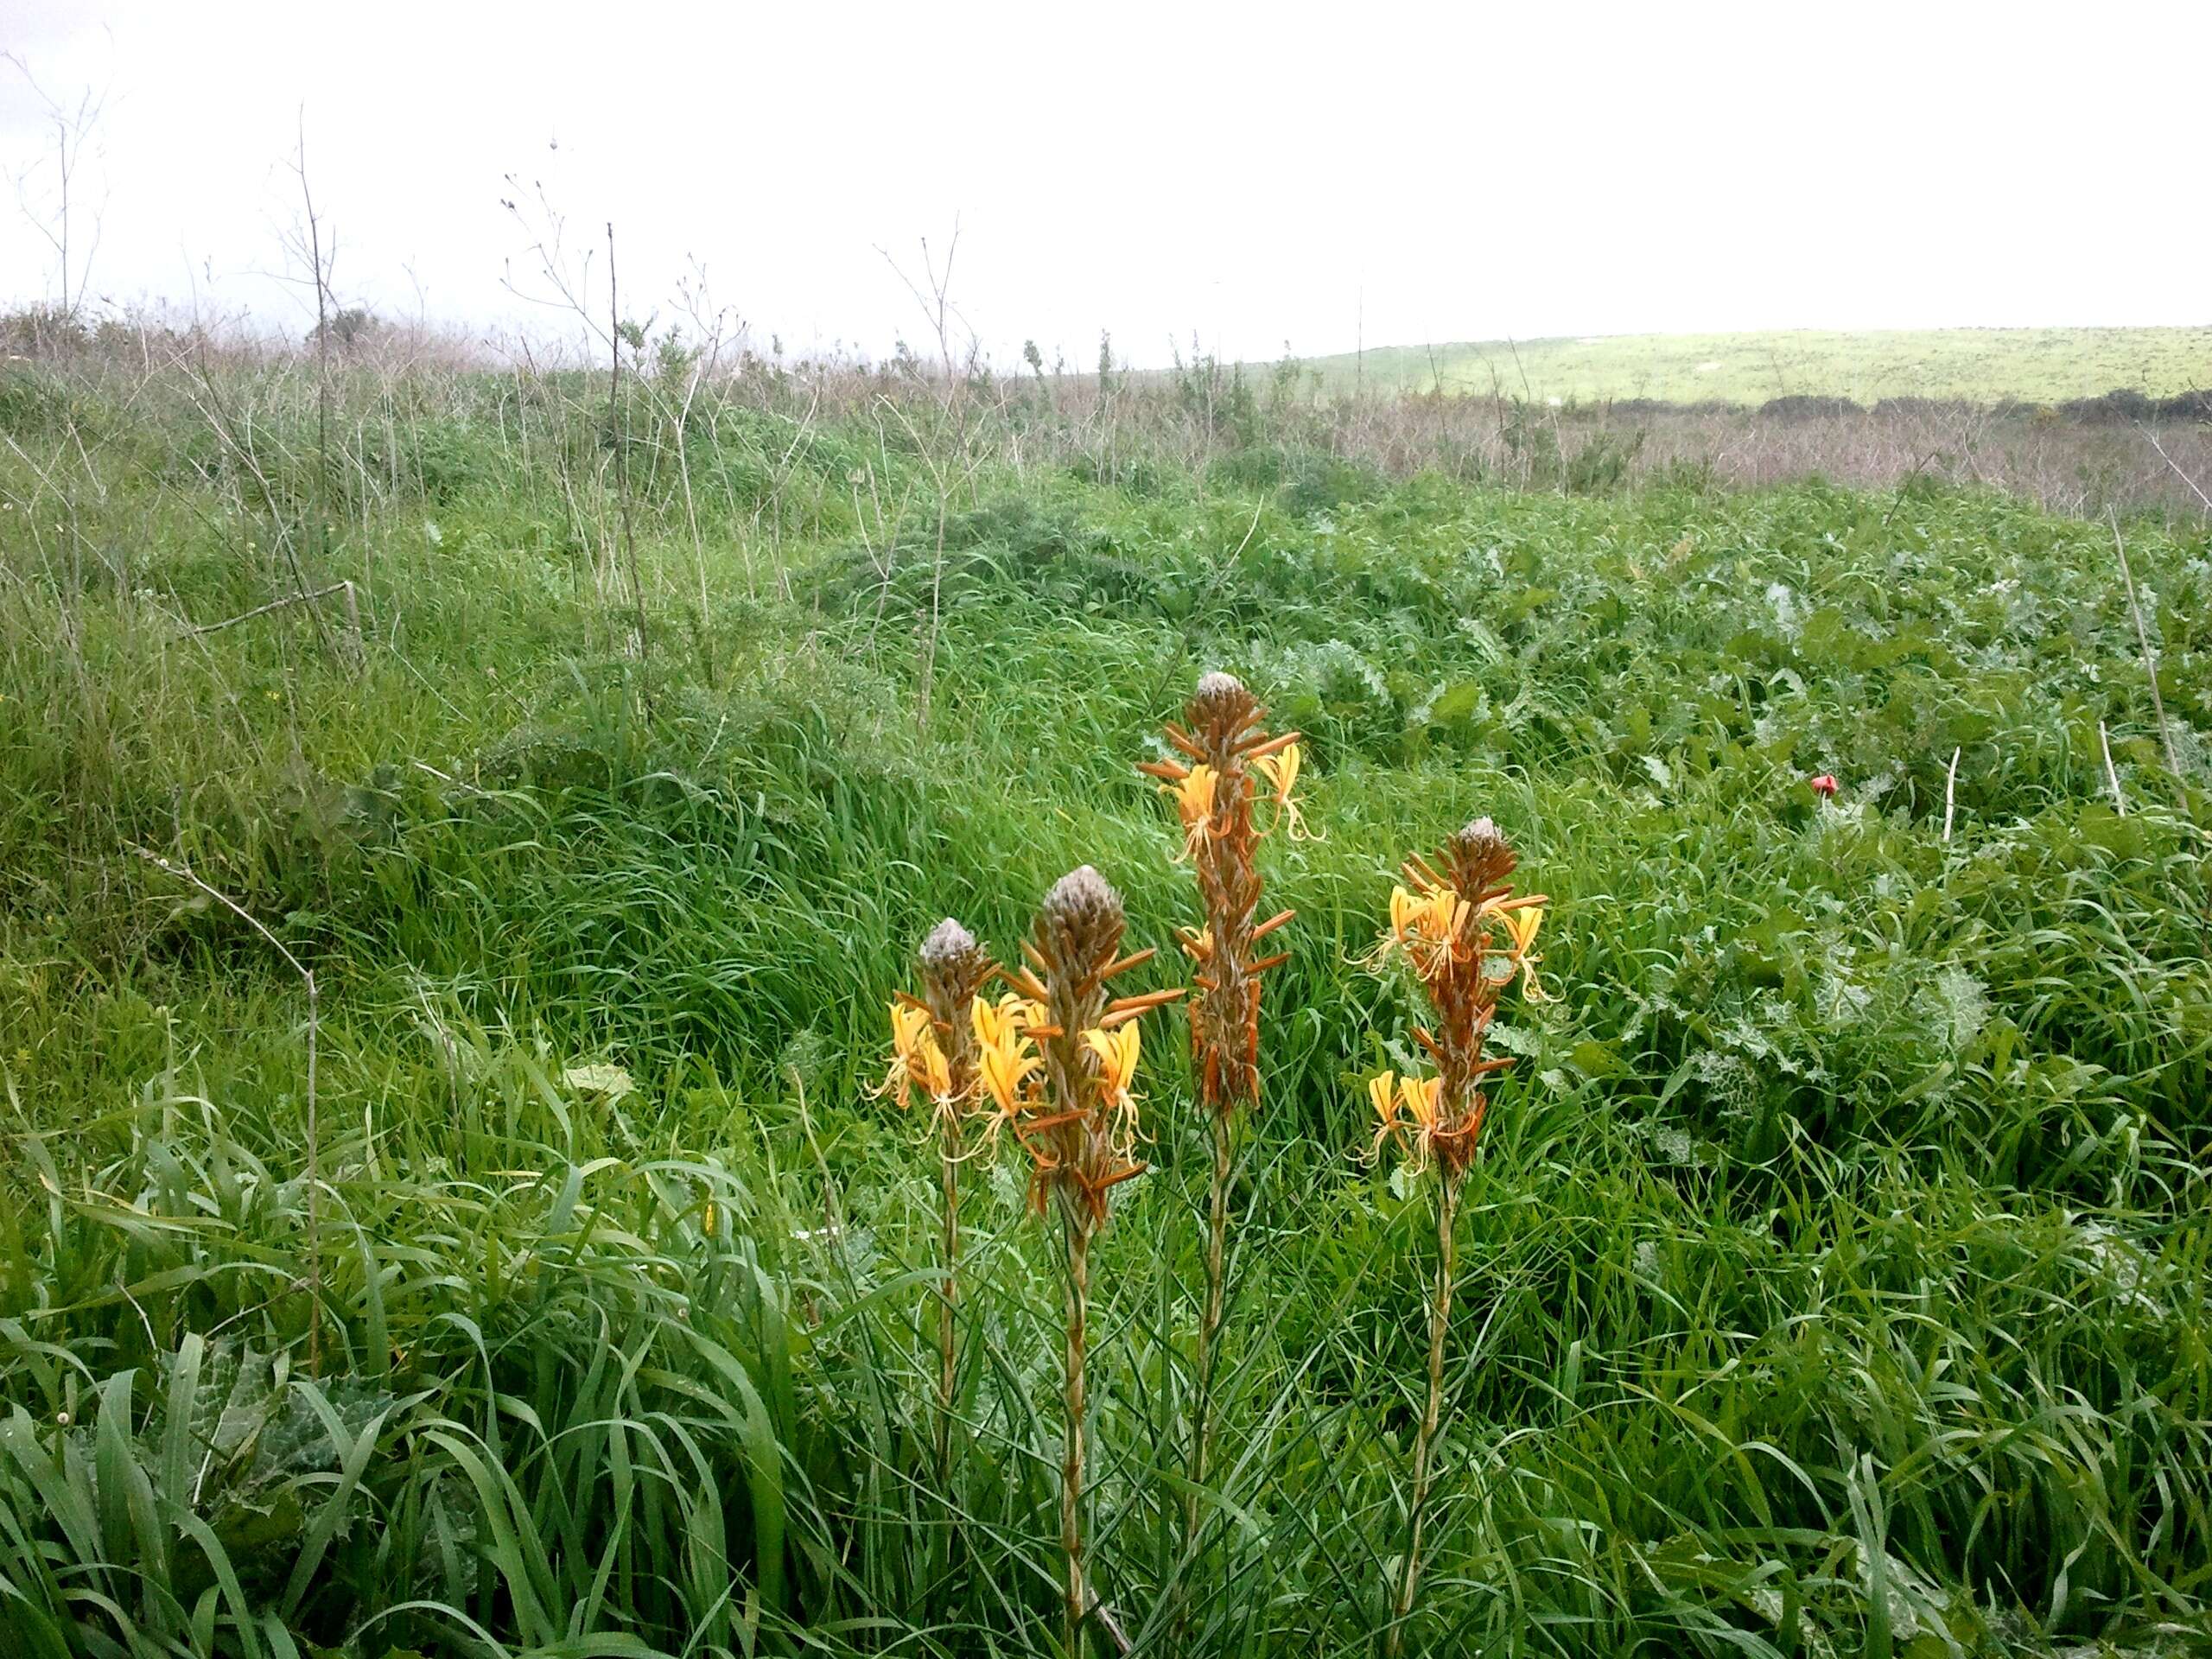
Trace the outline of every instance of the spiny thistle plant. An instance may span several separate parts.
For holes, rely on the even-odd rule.
[[[1066,1652],[1077,1655],[1093,1604],[1084,1572],[1082,1503],[1084,1487],[1089,1251],[1092,1238],[1107,1220],[1109,1193],[1147,1167],[1137,1157],[1138,1112],[1133,1085],[1141,1051],[1139,1016],[1182,995],[1180,988],[1109,998],[1107,983],[1152,957],[1152,950],[1119,956],[1126,920],[1122,899],[1096,870],[1086,865],[1064,877],[1047,893],[1023,952],[1028,966],[1006,976],[1018,994],[995,1007],[977,1001],[974,1015],[983,1084],[1032,1161],[1031,1207],[1041,1217],[1049,1204],[1058,1211],[1065,1249],[1065,1433],[1061,1510]]]
[[[1440,1176],[1436,1210],[1439,1260],[1430,1308],[1427,1398],[1415,1443],[1407,1548],[1385,1649],[1395,1659],[1418,1592],[1425,1521],[1443,1401],[1446,1340],[1455,1285],[1457,1214],[1467,1174],[1476,1160],[1489,1104],[1484,1080],[1513,1064],[1510,1058],[1485,1058],[1484,1044],[1501,995],[1517,976],[1529,1001],[1544,1000],[1533,947],[1548,897],[1513,893],[1509,880],[1518,857],[1490,818],[1471,821],[1444,842],[1433,866],[1416,855],[1403,866],[1409,884],[1393,890],[1390,923],[1370,963],[1404,960],[1437,1013],[1435,1030],[1418,1027],[1413,1033],[1435,1062],[1434,1076],[1380,1074],[1369,1085],[1378,1121],[1370,1156],[1394,1142],[1415,1173],[1434,1166]]]
[[[1166,723],[1166,740],[1189,763],[1172,758],[1141,764],[1176,802],[1184,836],[1181,856],[1192,868],[1205,920],[1201,929],[1182,931],[1179,942],[1194,963],[1191,1026],[1194,1071],[1212,1142],[1205,1301],[1198,1332],[1185,1515],[1185,1548],[1197,1533],[1209,1445],[1212,1370],[1224,1311],[1225,1251],[1236,1110],[1258,1104],[1261,975],[1286,960],[1287,952],[1258,957],[1258,942],[1294,918],[1290,910],[1258,920],[1262,882],[1255,855],[1263,833],[1255,821],[1255,772],[1274,797],[1276,825],[1297,839],[1305,834],[1293,791],[1301,767],[1299,733],[1269,736],[1261,725],[1267,711],[1237,678],[1215,671],[1202,677],[1185,708],[1186,728]]]
[[[918,953],[924,995],[918,999],[901,993],[890,1005],[893,1057],[883,1092],[894,1093],[906,1106],[917,1089],[932,1103],[938,1140],[943,1213],[940,1252],[941,1285],[938,1313],[939,1368],[936,1452],[940,1482],[950,1485],[952,1458],[952,1422],[957,1380],[959,1166],[965,1155],[965,1128],[987,1095],[982,1085],[973,1009],[982,1006],[978,993],[999,969],[968,930],[954,918],[945,918],[925,938]]]

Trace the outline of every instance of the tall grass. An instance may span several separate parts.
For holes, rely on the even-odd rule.
[[[637,654],[607,509],[611,436],[553,379],[357,377],[340,387],[350,469],[327,548],[300,537],[303,398],[280,371],[213,369],[220,410],[93,381],[7,396],[0,511],[0,1631],[27,1654],[1054,1652],[1059,1639],[1059,1272],[1009,1163],[975,1170],[964,1207],[951,1478],[940,1477],[939,1171],[876,1103],[881,1009],[940,915],[1007,942],[1061,871],[1093,862],[1126,897],[1136,949],[1191,908],[1135,759],[1202,665],[1232,669],[1312,751],[1313,840],[1271,846],[1268,900],[1299,912],[1269,985],[1266,1066],[1214,1374],[1201,1548],[1185,1548],[1186,1444],[1212,1158],[1161,1014],[1150,1016],[1147,1160],[1092,1245],[1086,1568],[1140,1653],[1353,1651],[1389,1622],[1405,1464],[1426,1389],[1427,1203],[1342,1156],[1367,1136],[1363,1077],[1408,1068],[1408,993],[1353,968],[1387,912],[1393,855],[1486,811],[1543,874],[1548,1004],[1509,1009],[1489,1041],[1513,1057],[1465,1206],[1446,1433],[1410,1652],[2009,1653],[2101,1640],[2148,1652],[2211,1637],[2212,1402],[2204,1150],[2212,1123],[2212,894],[2204,874],[2212,560],[2203,531],[2144,519],[2127,539],[2183,776],[2168,772],[2107,529],[1946,486],[1535,495],[1416,478],[989,462],[944,521],[894,426],[729,399],[681,427],[626,419],[651,656]],[[137,844],[190,866],[297,951],[320,982],[320,1251],[309,1261],[302,995],[239,918],[130,854]],[[327,650],[298,606],[199,633],[291,591],[293,553],[308,584],[356,583],[363,650]],[[1955,748],[1956,830],[1939,833]]]

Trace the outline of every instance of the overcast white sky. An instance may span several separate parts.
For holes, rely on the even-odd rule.
[[[542,186],[582,241],[615,219],[627,313],[644,314],[697,260],[716,299],[802,349],[841,341],[880,352],[918,318],[881,249],[918,270],[919,240],[962,230],[953,296],[997,356],[1030,337],[1087,366],[1102,327],[1139,363],[1164,361],[1171,338],[1246,358],[1444,340],[1788,327],[2185,323],[2212,321],[2212,219],[2202,193],[2212,3],[1834,3],[1358,6],[728,4],[329,5],[0,0],[0,41],[60,99],[104,88],[107,104],[77,188],[101,220],[95,293],[252,314],[293,328],[312,299],[271,279],[299,208],[290,161],[302,111],[316,203],[340,238],[335,285],[346,300],[467,322],[555,324],[502,287],[508,269],[541,291],[504,176]],[[52,187],[49,124],[23,76],[0,65],[0,157],[39,201]],[[21,214],[0,222],[0,301],[54,292],[53,252]]]

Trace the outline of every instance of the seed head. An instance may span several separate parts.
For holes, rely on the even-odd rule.
[[[1230,674],[1217,671],[1207,673],[1199,679],[1185,712],[1194,731],[1233,733],[1243,725],[1256,709],[1256,700],[1241,681]]]
[[[1068,961],[1086,962],[1109,959],[1126,923],[1122,899],[1093,867],[1085,864],[1061,878],[1048,892],[1042,905],[1042,919],[1056,938],[1065,942]]]
[[[930,974],[961,975],[982,957],[976,938],[954,918],[948,917],[940,921],[926,937],[918,951],[925,970]]]
[[[1494,822],[1485,815],[1471,821],[1449,837],[1443,849],[1454,887],[1471,901],[1478,902],[1491,889],[1505,880],[1516,868],[1518,857]]]

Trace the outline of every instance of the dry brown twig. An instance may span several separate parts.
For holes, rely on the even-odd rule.
[[[2124,818],[2127,814],[2126,802],[2121,790],[2110,749],[2107,722],[2101,718],[2099,725],[2101,751],[2108,786],[2113,798],[2117,815]]]
[[[959,487],[965,486],[972,506],[984,454],[973,441],[972,389],[983,370],[981,346],[971,327],[963,353],[956,359],[953,324],[961,315],[950,298],[950,285],[961,232],[956,220],[941,268],[925,238],[920,245],[927,287],[917,283],[886,251],[879,250],[923,311],[937,343],[943,389],[935,395],[938,429],[950,428],[951,464],[918,433],[904,410],[886,399],[893,415],[906,427],[933,484],[936,505],[934,541],[928,608],[919,646],[917,717],[919,730],[927,734],[932,708],[935,664],[942,621],[943,581],[950,505]]]
[[[610,341],[609,423],[613,452],[613,473],[619,527],[632,590],[639,660],[651,658],[646,615],[633,531],[626,457],[627,446],[620,404],[622,337],[616,276],[614,226],[610,219],[606,226],[608,266]]]
[[[2212,512],[2212,498],[2169,454],[2155,432],[2138,422],[2137,429],[2149,442],[2160,459],[2190,490],[2209,514]]]
[[[52,157],[56,182],[54,207],[43,213],[31,196],[35,163],[10,174],[22,215],[55,252],[61,319],[73,321],[82,309],[105,226],[100,212],[93,212],[90,246],[79,256],[72,249],[77,219],[76,183],[87,143],[95,143],[109,93],[86,87],[73,110],[44,90],[19,52],[0,50],[0,63],[13,67],[42,109],[37,118],[41,125],[51,124],[54,138]]]

